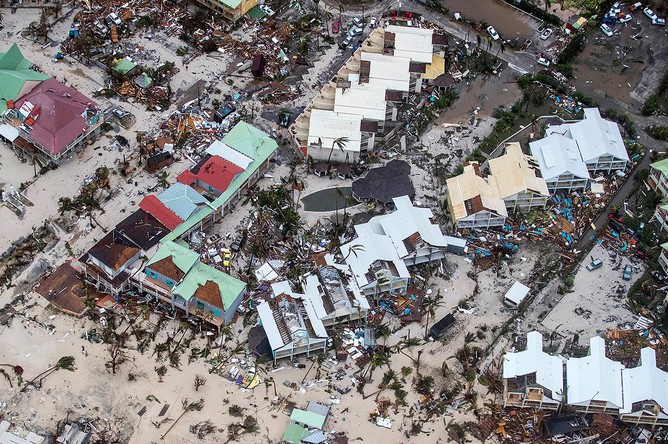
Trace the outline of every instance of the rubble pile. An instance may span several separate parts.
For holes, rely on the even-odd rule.
[[[613,360],[620,362],[628,367],[634,367],[638,365],[640,358],[640,350],[645,347],[650,346],[655,349],[657,367],[665,371],[668,371],[668,339],[657,329],[648,325],[652,321],[641,317],[635,325],[631,326],[627,329],[615,329],[609,330],[606,334],[606,356]]]

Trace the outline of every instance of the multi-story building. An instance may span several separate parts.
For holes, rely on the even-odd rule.
[[[453,225],[458,229],[478,229],[499,228],[504,226],[508,215],[504,201],[495,191],[488,181],[484,178],[477,162],[465,163],[463,174],[447,179],[447,200]]]
[[[187,315],[195,315],[218,327],[230,323],[246,292],[246,284],[239,280],[213,267],[199,261],[199,254],[179,244],[167,240],[143,268],[141,263],[132,268],[132,283],[140,292],[144,292],[168,304],[174,309],[182,310]]]
[[[376,28],[361,47],[355,52],[334,77],[311,102],[290,128],[301,153],[314,159],[338,162],[354,162],[391,136],[398,125],[399,107],[410,93],[418,93],[422,90],[423,80],[428,71],[430,79],[444,73],[445,66],[443,60],[434,57],[434,51],[447,43],[447,37],[434,33],[433,29],[417,28],[391,25],[384,28]]]
[[[316,353],[325,352],[327,345],[328,335],[322,322],[316,312],[310,300],[302,294],[294,293],[288,282],[284,281],[272,285],[273,296],[268,301],[260,303],[257,307],[260,322],[267,337],[274,361],[283,358],[293,359],[296,355],[306,354],[306,356]]]
[[[640,362],[637,367],[623,369],[622,373],[624,396],[624,404],[620,411],[620,419],[625,422],[652,426],[661,425],[668,425],[668,373],[657,368],[655,350],[650,347],[646,347],[641,350]]]
[[[592,174],[601,172],[610,173],[616,171],[625,171],[629,162],[629,157],[617,124],[602,118],[597,108],[585,108],[583,120],[548,126],[546,132],[546,137],[530,143],[531,154],[538,160],[541,173],[547,184],[548,188],[551,192],[559,191],[570,192],[576,190],[584,190],[587,186]]]
[[[605,356],[605,340],[601,337],[592,337],[590,341],[590,351],[589,356],[578,358],[569,358],[566,364],[566,374],[567,388],[566,393],[568,405],[574,407],[577,412],[588,413],[597,413],[618,414],[623,405],[622,374],[625,365],[618,362],[613,361]]]
[[[503,362],[504,406],[509,407],[532,408],[547,410],[557,410],[562,401],[564,394],[564,361],[559,357],[543,352],[542,335],[535,331],[527,334],[527,345],[526,350],[512,353],[506,353]]]
[[[415,207],[407,195],[393,199],[395,211],[385,215],[375,216],[364,224],[355,225],[356,238],[340,247],[344,259],[363,294],[370,295],[386,292],[400,294],[406,292],[411,276],[408,267],[423,264],[437,262],[444,258],[447,251],[463,255],[466,251],[466,241],[460,238],[443,235],[438,225],[432,222],[433,215],[430,209]]]
[[[236,21],[246,14],[247,12],[258,4],[258,0],[196,0],[200,5],[219,13],[229,20]]]
[[[650,164],[650,173],[648,179],[648,183],[653,190],[658,193],[665,197],[668,197],[668,158],[660,161]]]
[[[130,286],[129,280],[133,272],[132,268],[142,262],[140,256],[147,254],[152,254],[159,242],[170,231],[164,225],[151,215],[139,209],[121,222],[90,249],[79,259],[84,280],[100,291],[117,297]]]

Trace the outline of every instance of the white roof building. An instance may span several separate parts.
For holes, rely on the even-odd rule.
[[[589,178],[589,173],[585,164],[582,160],[577,145],[574,140],[558,134],[553,134],[545,138],[530,143],[531,154],[538,160],[543,178],[547,181],[563,174],[572,174],[578,177],[585,178]]]
[[[620,412],[624,421],[648,424],[664,423],[668,422],[668,378],[668,373],[657,368],[655,351],[650,346],[641,350],[640,366],[633,368],[622,369],[622,378],[624,390],[624,404]]]
[[[605,340],[600,337],[592,337],[590,341],[590,356],[579,358],[569,358],[567,362],[567,368],[566,372],[568,404],[580,407],[584,410],[601,411],[620,409],[623,405],[622,374],[624,367],[621,363],[613,361],[605,356]]]
[[[504,302],[514,307],[519,306],[526,296],[529,294],[530,288],[518,281],[515,281],[511,287],[506,293],[504,297]]]
[[[310,303],[319,319],[327,326],[364,317],[370,309],[368,301],[358,287],[354,279],[348,279],[344,271],[334,266],[327,266],[319,268],[316,272],[305,276],[304,282],[304,296]]]
[[[466,252],[466,241],[460,238],[444,235],[437,224],[430,222],[433,215],[430,209],[415,207],[408,196],[402,196],[393,199],[396,210],[392,213],[373,217],[367,223],[354,226],[358,237],[341,246],[341,251],[361,289],[376,281],[372,270],[378,268],[378,260],[389,264],[394,277],[408,280],[410,276],[407,266],[442,259],[447,250],[462,254]]]
[[[385,89],[379,86],[374,86],[370,84],[359,84],[358,81],[351,81],[351,88],[337,88],[335,94],[334,111],[338,113],[356,115],[370,120],[385,121],[387,105],[385,98]]]
[[[249,168],[247,167],[255,160],[243,154],[239,151],[230,147],[219,140],[215,140],[206,150],[207,153],[213,156],[217,156],[230,162],[245,170]]]
[[[352,153],[359,153],[361,144],[361,135],[360,126],[363,118],[361,115],[345,114],[327,110],[313,109],[310,116],[310,123],[308,139],[308,144],[318,146],[322,143],[322,148],[327,150],[331,149],[335,140],[344,137],[348,139],[343,149]]]
[[[551,399],[557,401],[561,401],[563,394],[563,362],[562,358],[545,353],[542,344],[543,337],[539,332],[534,331],[527,334],[527,347],[524,351],[505,354],[503,364],[503,378],[508,379],[528,375],[535,373],[535,382],[542,387],[551,391]]]
[[[370,66],[369,77],[369,83],[373,86],[390,90],[394,90],[408,92],[410,89],[410,60],[406,58],[367,52],[361,53],[361,61],[368,61]]]
[[[385,33],[389,32],[395,35],[394,40],[394,56],[406,58],[416,62],[425,63],[431,63],[433,51],[433,29],[408,27],[404,26],[390,25],[385,28]]]
[[[582,160],[586,163],[596,163],[600,157],[608,155],[621,160],[628,161],[629,158],[617,123],[603,119],[600,114],[598,108],[584,108],[584,119],[580,121],[572,123],[566,123],[561,125],[549,126],[546,132],[548,136],[552,134],[561,134],[575,141],[579,149]]]
[[[304,295],[292,292],[289,282],[283,281],[272,284],[273,298],[269,301],[263,302],[257,306],[259,318],[268,340],[275,360],[286,357],[292,358],[296,355],[306,353],[308,357],[313,352],[325,351],[328,335],[322,322],[316,312],[309,298]]]

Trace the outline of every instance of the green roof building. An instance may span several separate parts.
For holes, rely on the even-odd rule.
[[[251,125],[241,121],[219,142],[214,142],[207,151],[208,154],[217,155],[233,163],[244,170],[235,176],[233,180],[225,190],[221,190],[222,194],[209,205],[213,208],[202,207],[199,211],[193,214],[163,239],[164,242],[171,241],[181,238],[195,230],[202,230],[205,226],[214,221],[216,213],[222,217],[232,203],[241,197],[251,184],[255,182],[268,167],[269,161],[275,156],[278,145],[268,134]]]
[[[48,75],[35,71],[31,69],[32,63],[24,57],[17,45],[13,44],[8,51],[0,54],[0,112],[7,111],[7,102],[16,100],[29,92],[41,82],[50,78]]]
[[[122,75],[127,75],[131,74],[136,69],[138,65],[134,62],[126,57],[117,62],[113,67],[112,70]]]
[[[282,441],[289,444],[302,444],[300,439],[309,434],[309,432],[298,424],[289,424],[283,436]]]
[[[653,190],[660,194],[664,197],[668,197],[668,159],[663,159],[663,160],[650,164],[650,173],[648,179],[648,183]]]
[[[323,426],[326,419],[326,417],[320,414],[315,412],[298,409],[294,409],[291,414],[290,419],[291,423],[297,424],[303,426],[311,428],[322,429]]]

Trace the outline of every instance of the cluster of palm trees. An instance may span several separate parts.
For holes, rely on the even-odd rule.
[[[30,387],[41,388],[45,379],[60,370],[75,371],[75,358],[72,356],[63,356],[58,360],[56,364],[50,367],[33,378],[24,384],[20,392],[25,392]],[[22,381],[23,368],[19,366],[14,366],[8,365],[12,367],[20,382]],[[3,364],[1,365],[8,366],[7,364]]]

